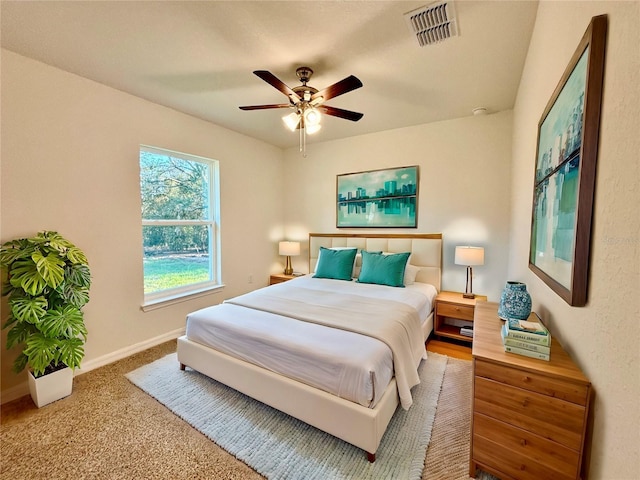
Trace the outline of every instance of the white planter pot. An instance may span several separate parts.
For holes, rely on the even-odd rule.
[[[28,379],[31,396],[34,402],[38,408],[70,395],[72,393],[73,381],[73,370],[68,367],[40,377],[36,379],[31,372],[28,372]]]

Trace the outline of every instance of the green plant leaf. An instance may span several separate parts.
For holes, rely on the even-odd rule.
[[[35,250],[33,247],[29,248],[29,244],[26,239],[21,239],[5,243],[0,249],[0,265],[6,267],[10,265],[15,261],[22,258],[28,258]]]
[[[9,327],[17,322],[17,319],[13,317],[14,316],[10,313],[6,322],[5,323],[2,327],[2,329],[5,329]]]
[[[68,303],[78,308],[82,308],[89,300],[89,289],[87,288],[70,285],[65,284],[63,291],[63,299]]]
[[[58,233],[53,231],[45,231],[37,234],[48,243],[47,244],[50,248],[55,250],[62,254],[63,254],[70,248],[75,247],[71,242],[67,240]]]
[[[37,270],[51,288],[56,289],[64,280],[64,270],[65,262],[54,253],[50,253],[45,257],[39,252],[35,252],[31,258],[36,264]]]
[[[25,342],[28,337],[32,334],[37,332],[37,329],[33,325],[26,323],[17,323],[7,332],[7,340],[6,345],[7,349],[11,349],[16,345]]]
[[[41,294],[47,286],[47,282],[46,281],[37,270],[36,265],[31,259],[21,259],[14,263],[10,273],[11,273],[10,282],[13,287],[23,289],[28,295],[37,296]]]
[[[26,322],[34,324],[44,317],[48,304],[47,299],[43,296],[33,297],[21,296],[23,297],[12,298],[9,302],[13,316],[21,322]]]
[[[22,289],[18,289],[12,285],[11,284],[8,280],[4,282],[3,281],[1,295],[4,296],[10,296],[12,295],[17,291]]]
[[[61,341],[55,338],[49,338],[39,332],[33,334],[26,340],[23,352],[28,358],[28,363],[33,370],[35,377],[39,376],[43,374],[46,367],[58,360],[59,354],[58,349]]]
[[[77,338],[71,338],[60,341],[60,348],[59,361],[74,369],[79,367],[84,355],[83,343],[81,339]]]
[[[20,353],[18,357],[15,360],[13,364],[13,370],[15,373],[19,373],[23,370],[24,370],[28,362],[28,358],[24,353]]]
[[[82,250],[72,245],[66,252],[66,256],[69,261],[74,264],[88,264],[88,260],[87,260],[86,256]]]
[[[87,331],[83,321],[83,314],[78,308],[71,305],[68,305],[62,308],[59,307],[48,311],[44,317],[37,326],[44,336],[59,338],[74,338],[81,335],[86,338]]]
[[[65,269],[65,283],[70,283],[78,287],[84,287],[88,288],[91,284],[91,278],[90,271],[87,265],[77,264],[68,265]]]

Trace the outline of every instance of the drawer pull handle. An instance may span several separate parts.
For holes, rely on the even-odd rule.
[[[529,403],[529,399],[525,398],[522,402],[522,406],[525,407],[527,407]]]
[[[531,378],[527,376],[524,376],[523,378],[523,382],[527,383],[531,381]]]
[[[521,441],[521,445],[523,446],[527,446],[527,442],[526,439],[522,439]]]

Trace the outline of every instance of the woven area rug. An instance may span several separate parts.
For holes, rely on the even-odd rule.
[[[174,353],[126,374],[129,380],[227,451],[269,479],[351,479],[366,480],[401,479],[416,480],[421,478],[448,357],[430,352],[428,360],[422,362],[419,370],[421,383],[412,389],[414,404],[408,411],[398,408],[383,438],[374,463],[369,463],[362,450],[267,406],[192,370],[181,371]]]

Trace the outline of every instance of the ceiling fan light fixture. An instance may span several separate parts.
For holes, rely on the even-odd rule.
[[[286,115],[282,119],[287,128],[293,131],[298,130],[300,141],[300,150],[306,158],[306,135],[318,132],[321,128],[320,124],[323,114],[356,122],[362,118],[364,114],[325,105],[323,102],[357,89],[363,86],[362,82],[356,77],[351,75],[321,90],[306,85],[314,71],[308,67],[301,67],[296,70],[296,74],[303,84],[292,89],[270,72],[265,70],[257,70],[253,73],[289,98],[289,104],[278,104],[243,106],[238,107],[242,110],[256,110],[290,108],[295,111]]]
[[[304,112],[305,126],[307,128],[314,126],[319,125],[321,120],[321,115],[319,111],[312,107],[307,107]],[[312,134],[313,132],[308,131]]]
[[[310,135],[315,133],[319,131],[321,129],[321,125],[320,124],[316,124],[314,125],[305,125],[305,132]]]
[[[298,126],[300,122],[300,117],[298,113],[297,112],[293,112],[281,118],[285,124],[291,131],[295,131]]]

